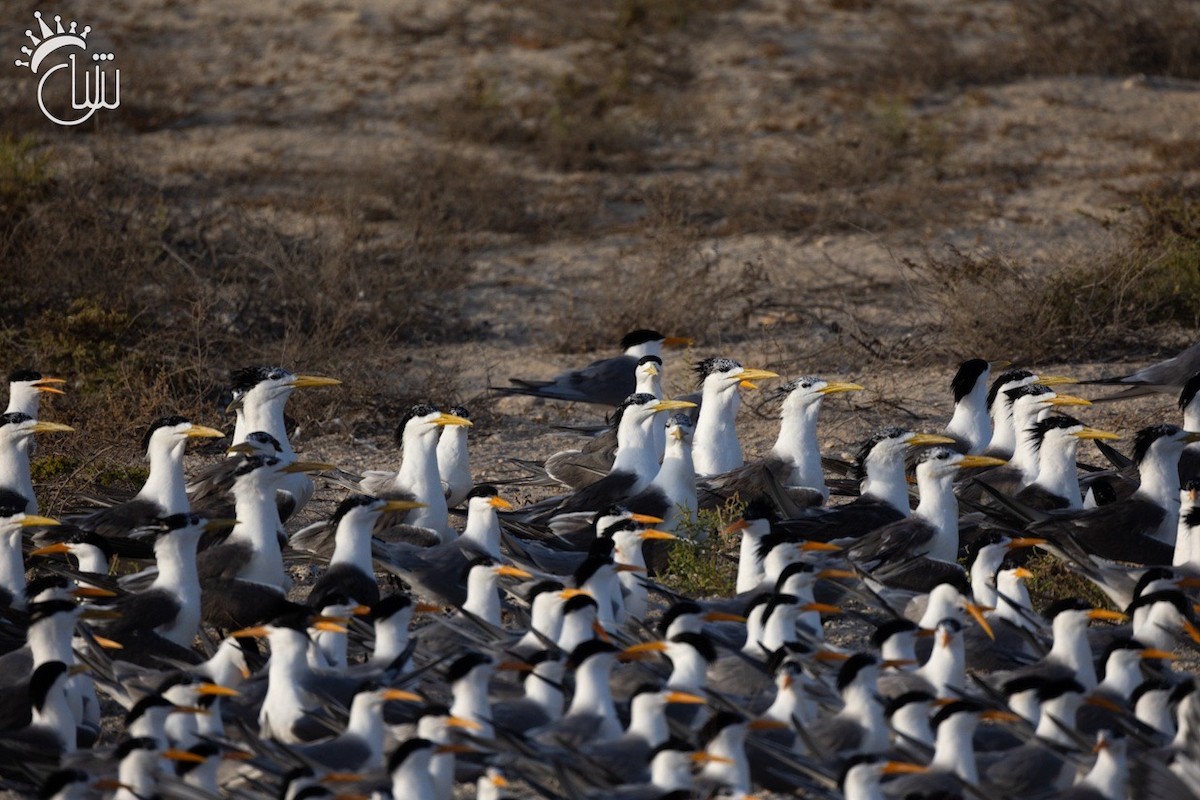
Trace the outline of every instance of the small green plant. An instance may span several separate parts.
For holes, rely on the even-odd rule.
[[[9,134],[0,135],[0,220],[17,217],[23,213],[27,205],[43,196],[50,188],[51,179],[48,170],[49,156],[44,152],[36,151],[34,140],[28,137],[16,138]]]
[[[739,519],[745,504],[735,497],[719,508],[699,511],[695,518],[682,521],[676,529],[676,534],[683,540],[673,544],[665,570],[658,579],[670,589],[690,597],[731,596],[735,593],[737,570],[737,557],[740,539],[737,533],[723,533],[730,523]]]
[[[1047,554],[1040,554],[1031,558],[1025,567],[1035,576],[1027,581],[1027,587],[1036,610],[1043,610],[1058,600],[1070,598],[1078,598],[1096,607],[1111,608],[1111,604],[1105,594],[1096,586],[1059,559]]]

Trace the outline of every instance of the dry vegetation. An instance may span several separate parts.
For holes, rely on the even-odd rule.
[[[192,16],[130,8],[92,23],[110,32],[138,86],[101,126],[69,135],[52,129],[31,107],[26,77],[8,75],[0,86],[0,262],[8,279],[0,303],[0,340],[8,366],[29,364],[72,377],[65,414],[115,442],[166,409],[212,418],[229,367],[261,360],[339,374],[347,391],[301,400],[298,412],[318,426],[344,416],[360,434],[387,431],[401,405],[419,398],[461,400],[480,390],[444,368],[476,346],[505,352],[536,343],[547,353],[605,348],[629,328],[652,325],[712,344],[752,337],[783,364],[926,363],[976,351],[1033,359],[1070,359],[1103,348],[1143,351],[1200,324],[1199,140],[1112,134],[1152,163],[1117,174],[1087,235],[1033,252],[991,245],[980,233],[1011,198],[1035,188],[1069,156],[1067,145],[983,148],[1019,138],[1035,124],[1019,118],[988,129],[978,118],[1028,100],[1003,93],[1024,80],[1061,76],[1178,81],[1200,80],[1200,7],[1189,0],[1009,0],[995,3],[828,0],[783,4],[703,0],[632,0],[581,7],[541,0],[438,4],[365,11],[357,21],[318,1],[278,20],[287,69],[264,79],[277,45],[214,50],[220,40],[187,28]],[[864,237],[889,252],[886,276],[845,259],[779,256],[839,237]],[[215,4],[212,21],[243,45],[252,11]],[[1052,83],[1038,102],[1076,107],[1067,83]],[[529,268],[528,280],[492,274],[505,259]],[[307,96],[284,77],[308,69]],[[166,55],[196,70],[159,68]]]

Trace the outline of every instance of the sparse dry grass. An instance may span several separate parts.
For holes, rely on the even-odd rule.
[[[1200,187],[1160,184],[1126,196],[1129,204],[1122,216],[1100,221],[1112,234],[1107,244],[1085,251],[1064,251],[1042,264],[992,251],[968,253],[949,246],[943,254],[929,254],[923,262],[906,261],[917,277],[917,290],[933,298],[935,349],[942,353],[1000,353],[1022,360],[1068,359],[1098,347],[1134,347],[1152,331],[1170,326],[1196,327],[1200,322]]]
[[[555,344],[562,350],[607,346],[629,331],[647,326],[665,333],[711,339],[724,330],[745,328],[756,302],[771,291],[769,278],[762,264],[749,262],[734,266],[704,234],[704,228],[696,220],[687,195],[657,189],[644,198],[647,213],[637,226],[637,243],[601,272],[584,302],[564,309],[555,328]]]
[[[70,378],[68,395],[55,401],[62,417],[87,421],[79,437],[64,437],[47,451],[76,465],[86,480],[113,461],[137,463],[141,429],[158,415],[177,412],[217,424],[230,369],[252,363],[274,363],[335,375],[352,384],[378,361],[378,354],[403,343],[422,340],[436,329],[454,330],[455,305],[438,292],[438,277],[467,269],[457,227],[437,201],[405,203],[403,220],[410,235],[386,248],[369,244],[357,216],[346,209],[327,213],[306,232],[285,231],[251,210],[181,207],[116,153],[106,152],[93,169],[73,171],[68,182],[51,175],[52,151],[33,148],[29,142],[0,139],[0,262],[19,266],[0,302],[0,341],[8,368],[28,365]],[[297,399],[297,412],[317,421],[369,406],[374,413],[436,394],[439,400],[456,399],[459,388],[441,371],[415,369],[372,373],[369,394],[321,393]],[[436,178],[427,175],[414,190],[428,192]],[[101,461],[92,458],[100,442],[110,442]]]

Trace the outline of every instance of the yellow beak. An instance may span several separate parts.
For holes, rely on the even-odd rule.
[[[834,382],[828,384],[817,392],[820,394],[827,395],[837,393],[860,391],[864,390],[863,386],[853,383]]]
[[[942,444],[955,444],[956,440],[950,437],[935,434],[917,433],[912,436],[906,443],[909,447],[924,446]]]
[[[226,435],[221,431],[210,427],[198,425],[194,425],[185,432],[186,438],[222,438]]]
[[[291,385],[296,388],[309,388],[341,385],[342,381],[336,379],[322,376],[310,375],[296,375]]]
[[[473,423],[469,420],[462,417],[442,412],[433,420],[433,424],[440,426],[456,426],[471,427]]]

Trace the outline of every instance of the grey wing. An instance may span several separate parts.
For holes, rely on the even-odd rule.
[[[511,379],[512,387],[497,387],[503,392],[529,395],[543,398],[618,406],[636,389],[635,371],[637,359],[623,355],[596,361],[580,369],[561,373],[549,382]]]
[[[340,736],[329,741],[315,742],[310,744],[292,745],[289,749],[302,756],[326,767],[338,771],[356,772],[363,767],[372,752],[364,741],[356,736]]]
[[[1052,789],[1064,766],[1063,758],[1055,752],[1043,746],[1026,745],[1010,751],[991,764],[986,771],[986,780],[989,787],[998,790],[1004,797],[1043,797]]]
[[[863,537],[854,541],[848,552],[849,559],[862,564],[869,572],[875,564],[903,560],[915,552],[917,548],[931,540],[935,532],[932,526],[918,518],[907,518],[882,527]]]
[[[548,476],[558,482],[575,489],[583,488],[603,478],[610,470],[615,457],[615,447],[611,450],[599,450],[591,452],[580,450],[563,451],[550,456],[545,463],[545,470]]]
[[[819,722],[810,729],[812,742],[822,751],[813,755],[820,757],[824,757],[842,753],[853,752],[861,746],[863,741],[863,729],[858,723],[844,716],[838,715]]]

